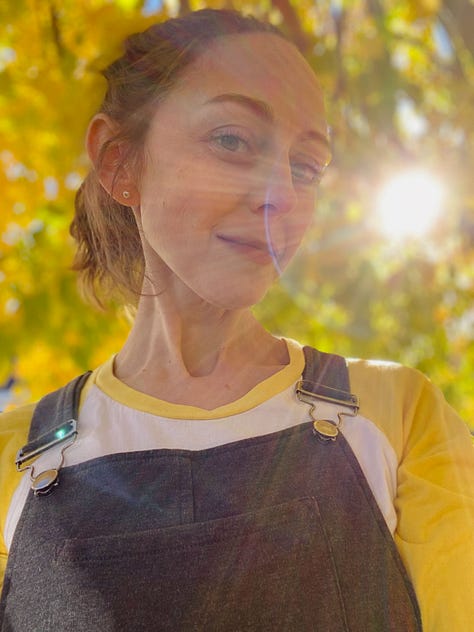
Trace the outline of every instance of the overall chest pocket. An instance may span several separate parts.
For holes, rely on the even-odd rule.
[[[322,525],[317,504],[313,498],[302,498],[256,511],[200,523],[194,523],[129,534],[67,540],[58,547],[54,563],[57,582],[51,602],[52,629],[56,632],[161,631],[213,630],[221,632],[245,630],[266,631],[275,630],[340,632],[347,629],[331,550]]]

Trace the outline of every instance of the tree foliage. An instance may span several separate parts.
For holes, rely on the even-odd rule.
[[[13,370],[18,377],[17,402],[37,397],[85,369],[96,365],[121,346],[128,324],[118,307],[104,314],[82,304],[70,268],[73,246],[67,230],[72,216],[74,192],[88,168],[82,143],[87,123],[100,101],[104,87],[98,71],[118,54],[123,37],[167,16],[197,8],[230,6],[276,22],[301,47],[326,91],[334,158],[321,189],[314,225],[297,260],[256,311],[269,329],[342,354],[397,360],[421,369],[443,388],[448,399],[472,425],[474,417],[474,191],[472,186],[474,133],[474,5],[458,0],[271,0],[199,1],[77,0],[48,1],[18,0],[0,6],[0,349],[0,382]],[[444,212],[434,229],[422,239],[393,243],[375,230],[374,191],[389,173],[420,164],[440,175],[450,188]]]

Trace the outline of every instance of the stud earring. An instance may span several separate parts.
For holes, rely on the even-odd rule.
[[[126,190],[125,189],[122,193],[122,196],[126,199],[128,199],[130,196],[130,192]]]

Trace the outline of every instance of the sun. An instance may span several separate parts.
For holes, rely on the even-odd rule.
[[[427,234],[434,225],[441,213],[445,196],[444,186],[434,174],[421,169],[414,169],[407,171],[401,172],[393,176],[382,185],[375,200],[375,215],[377,227],[383,234],[394,240],[399,240],[412,237],[419,238]]]

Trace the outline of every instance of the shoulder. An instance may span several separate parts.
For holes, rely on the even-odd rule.
[[[27,443],[27,439],[31,420],[36,404],[31,404],[0,414],[0,488],[2,492],[0,496],[0,585],[6,563],[7,553],[3,538],[7,513],[12,495],[19,481],[19,475],[16,469],[15,460],[18,449]]]
[[[399,399],[401,397],[408,400],[418,397],[421,390],[431,383],[429,379],[422,373],[416,369],[410,368],[401,364],[394,362],[375,360],[368,360],[348,358],[347,363],[353,388],[357,387],[364,395],[373,394],[373,389],[375,385],[381,388],[387,393],[391,393]]]
[[[27,443],[27,439],[31,421],[36,404],[29,404],[0,414],[0,488],[2,489],[2,496],[0,500],[0,504],[8,494],[3,493],[9,489],[12,478],[17,479],[13,474],[16,474],[15,459],[17,453],[20,448]]]
[[[16,453],[20,447],[26,443],[31,420],[35,408],[35,404],[29,404],[0,414],[0,478],[2,478],[3,467],[6,460],[14,460]]]
[[[350,376],[351,390],[359,397],[362,414],[378,418],[382,415],[386,416],[388,412],[393,416],[407,420],[411,417],[415,409],[426,396],[434,396],[438,394],[442,398],[441,394],[425,375],[419,371],[393,362],[371,360],[349,359],[347,361]]]
[[[29,427],[30,422],[36,405],[34,402],[8,411],[0,413],[0,436],[5,432],[9,432],[16,431],[20,428]]]
[[[14,462],[17,451],[27,442],[28,433],[31,421],[36,404],[29,404],[0,414],[0,473],[1,489],[4,490],[5,476],[5,472],[15,468]]]
[[[396,363],[388,362],[349,359],[348,363],[352,392],[360,398],[360,414],[375,423],[386,435],[396,452],[400,460],[407,450],[416,443],[434,443],[450,441],[456,436],[463,445],[473,447],[467,426],[446,401],[441,391],[420,371]]]

